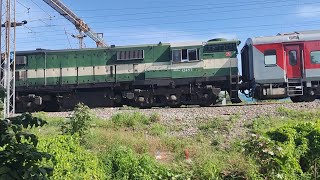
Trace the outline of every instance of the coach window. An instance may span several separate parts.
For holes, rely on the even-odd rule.
[[[291,66],[293,66],[297,65],[297,51],[293,50],[295,51],[289,51],[289,62]]]
[[[277,50],[266,50],[264,53],[264,54],[265,57],[264,62],[266,66],[271,66],[276,65],[277,60],[276,51]]]
[[[312,51],[311,54],[311,63],[314,64],[320,64],[320,51]]]

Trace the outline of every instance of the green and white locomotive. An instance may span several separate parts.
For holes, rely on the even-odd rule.
[[[176,107],[183,105],[193,105],[208,106],[216,103],[220,91],[228,91],[233,102],[239,102],[238,93],[238,84],[239,78],[238,71],[237,48],[240,42],[236,40],[214,39],[206,42],[192,43],[162,43],[146,45],[128,46],[113,46],[106,48],[70,50],[49,50],[39,49],[32,51],[16,52],[16,108],[17,112],[28,111],[51,111],[71,109],[81,101],[90,107],[112,107],[126,105],[144,108],[169,106]]]

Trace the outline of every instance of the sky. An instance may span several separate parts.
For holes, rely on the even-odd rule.
[[[91,29],[98,33],[103,33],[105,41],[110,45],[128,45],[151,44],[161,42],[168,43],[173,42],[196,41],[206,41],[210,39],[217,38],[238,39],[242,41],[241,48],[248,37],[252,37],[276,35],[278,33],[311,30],[320,30],[320,0],[254,0],[250,1],[246,0],[226,0],[222,1],[204,0],[199,1],[191,0],[133,0],[135,1],[123,0],[112,1],[104,0],[93,0],[89,1],[79,0],[62,0],[62,2],[87,23]],[[16,47],[17,51],[26,50],[35,50],[36,48],[49,49],[74,49],[79,47],[78,41],[70,35],[78,33],[74,26],[41,0],[17,0],[16,20],[21,21],[25,20],[29,22],[24,26],[17,28],[17,42]],[[95,42],[88,37],[85,40],[85,47],[90,48],[95,48]]]

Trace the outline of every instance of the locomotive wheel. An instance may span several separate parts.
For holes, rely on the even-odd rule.
[[[154,99],[152,95],[149,95],[145,94],[147,95],[137,97],[134,99],[133,106],[138,107],[142,109],[148,109],[153,107],[154,105]]]
[[[168,103],[169,107],[174,108],[179,108],[181,105],[181,97],[177,95],[171,95],[169,96],[170,98],[167,103]]]
[[[293,101],[291,102],[313,102],[316,98],[316,96],[306,95],[302,96],[297,96],[291,97],[289,98]]]
[[[308,95],[306,95],[301,98],[305,101],[303,102],[311,102],[315,101],[316,97],[317,96]]]
[[[237,104],[242,102],[240,98],[238,97],[234,99],[231,99],[231,101],[233,104]]]
[[[216,103],[216,101],[217,97],[213,94],[205,93],[203,95],[202,94],[200,98],[199,96],[200,103],[198,104],[202,107],[207,107],[211,106],[211,105]]]
[[[294,97],[290,97],[291,101],[295,103],[299,102],[303,102],[302,96],[292,96]]]

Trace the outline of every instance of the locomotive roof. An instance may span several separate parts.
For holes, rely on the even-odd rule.
[[[320,31],[318,30],[314,30],[312,31],[304,31],[288,33],[279,33],[278,35],[274,36],[259,37],[253,38],[249,38],[247,42],[247,43],[258,44],[268,44],[279,43],[296,42],[305,41],[320,40]]]
[[[201,46],[207,44],[220,44],[233,42],[238,44],[241,42],[238,40],[226,40],[224,41],[213,41],[205,42],[201,41],[195,42],[182,42],[168,43],[164,43],[160,42],[157,44],[150,44],[132,45],[122,46],[118,46],[103,48],[86,48],[82,49],[81,50],[85,51],[105,50],[112,49],[117,49],[134,48],[154,46],[165,45],[165,46],[178,47],[198,46]],[[37,53],[56,52],[69,52],[80,51],[80,50],[80,49],[62,49],[58,50],[42,49],[39,48],[39,49],[27,51],[17,51],[17,54],[33,54]]]

